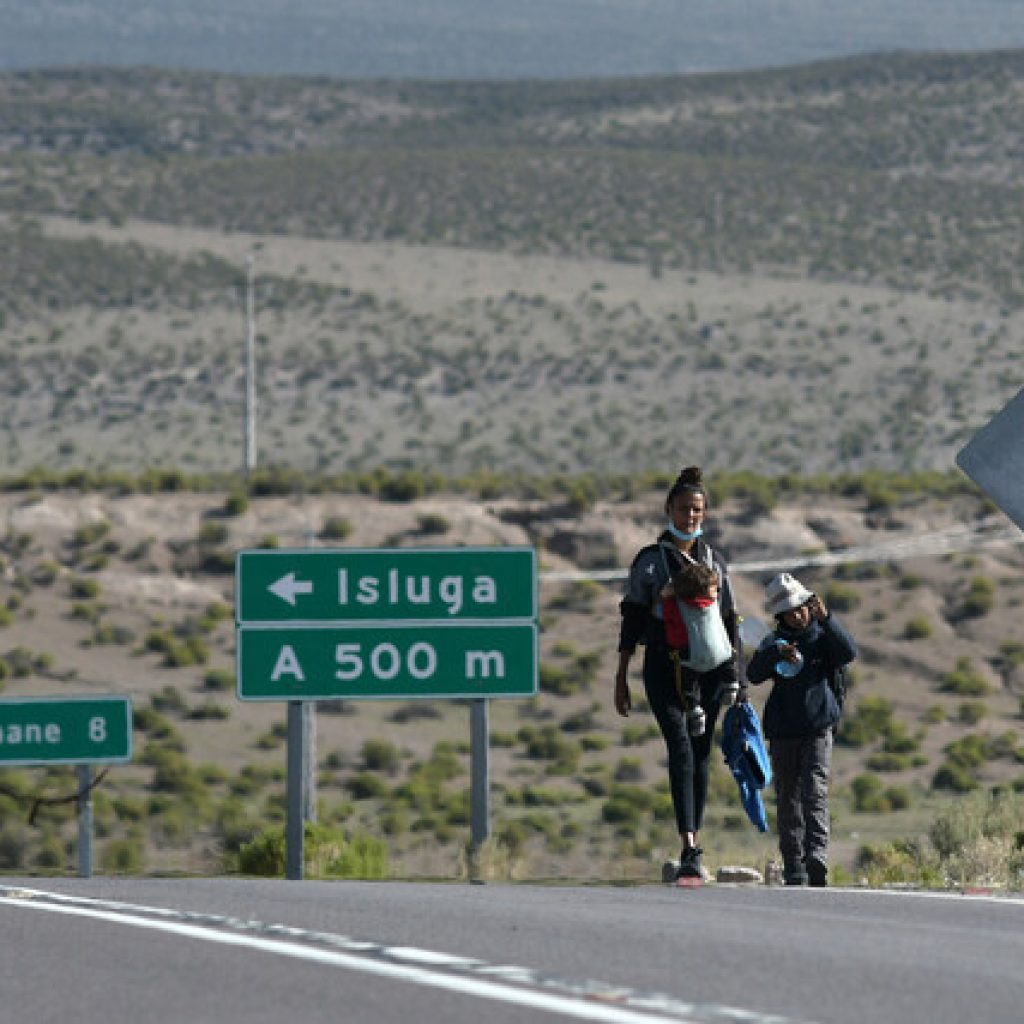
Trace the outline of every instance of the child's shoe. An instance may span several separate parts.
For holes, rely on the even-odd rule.
[[[826,864],[819,860],[812,858],[808,858],[805,863],[808,880],[809,885],[813,887],[827,887],[828,883],[828,869]]]

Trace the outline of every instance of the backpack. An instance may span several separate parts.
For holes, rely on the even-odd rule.
[[[831,667],[828,674],[828,685],[838,706],[840,718],[832,728],[833,736],[837,736],[849,688],[849,681],[848,664]]]
[[[838,706],[840,713],[842,713],[849,688],[848,664],[831,667],[829,672],[828,683]]]

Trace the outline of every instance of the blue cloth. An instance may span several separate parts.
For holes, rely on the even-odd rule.
[[[768,832],[767,816],[760,791],[770,783],[772,778],[771,765],[757,712],[748,701],[732,704],[726,711],[723,722],[723,731],[721,744],[726,763],[738,785],[741,801],[748,816],[760,833]]]

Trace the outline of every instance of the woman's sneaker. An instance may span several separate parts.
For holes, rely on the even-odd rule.
[[[682,850],[678,871],[676,875],[676,882],[698,884],[703,880],[701,861],[702,849],[698,847],[689,847]]]

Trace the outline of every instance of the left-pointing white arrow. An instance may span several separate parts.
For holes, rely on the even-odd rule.
[[[294,570],[268,586],[270,591],[294,607],[298,595],[313,594],[313,581],[296,580]]]

